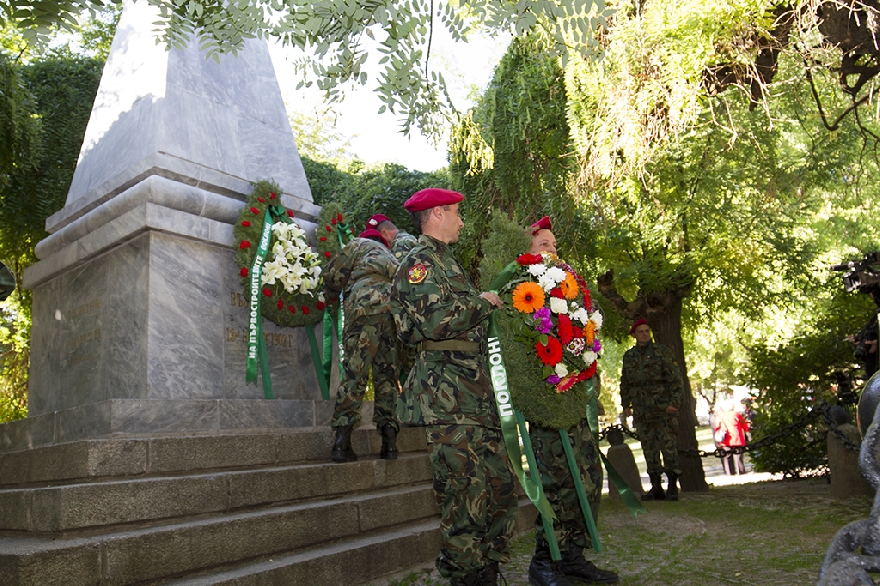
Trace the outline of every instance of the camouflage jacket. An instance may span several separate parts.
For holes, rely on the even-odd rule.
[[[392,309],[399,338],[407,345],[451,340],[485,344],[487,320],[494,308],[490,302],[482,298],[454,256],[450,246],[424,234],[397,270],[392,289]],[[492,387],[489,378],[485,352],[450,350],[422,350],[417,355],[415,364],[403,386],[403,391],[398,406],[398,416],[401,423],[416,425],[465,424],[493,427],[500,425]]]
[[[391,249],[396,258],[400,261],[407,255],[407,253],[417,245],[418,241],[415,237],[404,231],[399,231],[395,237],[391,244]]]
[[[389,249],[382,244],[365,238],[355,238],[344,246],[324,271],[324,289],[326,299],[337,298],[341,292],[344,296],[344,313],[347,318],[351,318],[390,312],[391,282],[398,267],[398,262]]]
[[[623,359],[620,387],[622,408],[632,408],[634,420],[651,421],[658,421],[667,416],[665,410],[668,405],[679,409],[683,401],[683,387],[680,369],[671,352],[666,346],[649,341],[645,346],[635,346],[625,352]]]

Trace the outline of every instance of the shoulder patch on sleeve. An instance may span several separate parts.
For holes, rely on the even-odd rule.
[[[417,284],[422,282],[428,276],[428,271],[424,264],[419,263],[414,265],[409,269],[408,274],[408,279],[409,283],[413,284]]]

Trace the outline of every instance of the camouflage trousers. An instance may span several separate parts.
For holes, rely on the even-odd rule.
[[[681,471],[678,465],[678,449],[677,445],[678,421],[677,417],[668,417],[658,421],[635,421],[636,429],[640,441],[647,467],[648,474],[674,473],[680,475]],[[661,466],[661,452],[664,460]]]
[[[399,429],[396,417],[396,403],[399,391],[397,376],[398,372],[397,343],[396,332],[392,316],[388,313],[358,317],[346,322],[343,333],[344,361],[331,426],[335,428],[356,424],[361,420],[360,410],[366,390],[371,367],[375,399],[373,421],[379,430],[388,423]]]
[[[461,424],[427,426],[434,494],[441,513],[441,550],[435,562],[439,572],[444,578],[460,578],[493,562],[505,563],[509,560],[508,543],[514,533],[518,500],[515,491],[515,480],[504,445],[501,430]]]
[[[554,533],[561,552],[566,552],[572,543],[584,549],[591,548],[591,542],[558,429],[546,428],[529,422],[529,434],[535,454],[544,492],[557,517],[554,523]],[[585,417],[576,425],[568,430],[568,435],[593,518],[597,523],[603,478],[603,471],[597,445],[590,430],[588,421]],[[536,519],[536,544],[540,549],[547,545],[542,519],[539,513]]]

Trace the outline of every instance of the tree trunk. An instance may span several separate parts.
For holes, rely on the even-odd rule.
[[[672,352],[680,367],[684,390],[684,400],[679,413],[679,424],[678,447],[682,449],[697,449],[695,402],[688,377],[681,334],[681,318],[683,299],[691,292],[689,287],[646,295],[640,295],[633,301],[627,302],[615,289],[612,270],[598,278],[598,289],[625,318],[632,321],[639,318],[645,318],[652,330],[655,341],[668,347]],[[683,491],[696,492],[707,492],[708,488],[701,458],[681,455],[679,459],[679,465],[682,471],[680,485]]]
[[[672,352],[680,367],[684,390],[684,400],[679,411],[679,424],[678,447],[682,449],[697,449],[695,402],[687,373],[681,330],[681,315],[683,298],[674,292],[667,292],[663,312],[649,312],[646,318],[653,332],[655,341],[668,347]],[[680,454],[679,465],[682,471],[680,486],[683,491],[698,492],[708,491],[708,485],[706,481],[701,458]]]

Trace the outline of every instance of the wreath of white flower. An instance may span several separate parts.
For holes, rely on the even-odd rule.
[[[296,223],[276,222],[272,227],[274,242],[271,251],[271,259],[263,265],[262,284],[274,285],[279,282],[290,295],[303,294],[316,297],[321,303],[325,302],[323,291],[320,287],[322,269],[319,255],[310,247],[306,240],[306,232]]]

